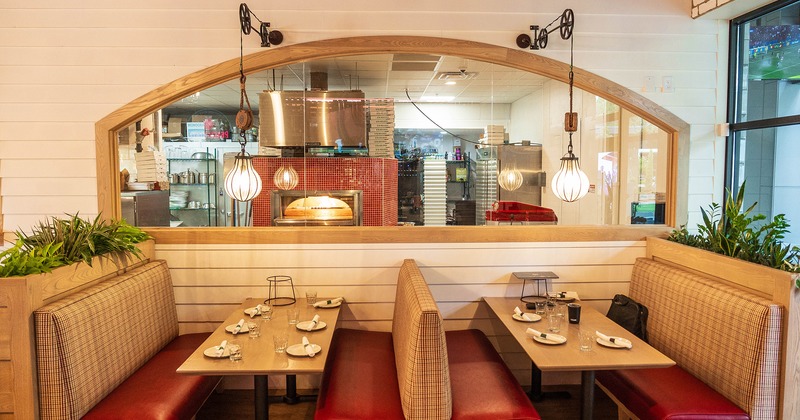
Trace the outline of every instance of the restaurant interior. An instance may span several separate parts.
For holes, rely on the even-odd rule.
[[[793,65],[800,62],[800,2],[784,0],[673,0],[651,4],[625,0],[607,6],[584,0],[523,5],[508,1],[447,6],[415,2],[401,6],[388,1],[319,4],[210,2],[181,6],[145,1],[66,6],[47,0],[28,6],[0,6],[18,24],[3,26],[8,73],[0,87],[0,178],[0,219],[6,251],[44,220],[63,215],[126,221],[150,235],[135,252],[42,274],[0,279],[0,418],[208,418],[228,415],[232,418],[671,418],[800,418],[800,332],[800,283],[797,264],[800,229],[787,227],[780,239],[795,263],[778,271],[677,243],[675,237],[703,232],[714,203],[730,203],[738,193],[753,213],[799,221],[796,153],[800,116]],[[99,318],[106,327],[102,333],[90,328]],[[121,310],[126,326],[115,325]]]

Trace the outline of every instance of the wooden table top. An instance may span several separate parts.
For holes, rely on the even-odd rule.
[[[272,320],[263,321],[261,336],[251,339],[246,332],[235,335],[225,331],[225,326],[237,324],[243,317],[246,323],[251,318],[244,313],[244,309],[254,307],[264,299],[248,299],[223,322],[199,348],[177,369],[177,373],[208,375],[253,375],[322,373],[341,307],[331,308],[315,308],[306,304],[305,299],[298,299],[294,305],[284,306],[273,306]],[[275,353],[273,343],[273,333],[278,329],[288,330],[288,345],[300,344],[302,336],[306,336],[311,344],[321,345],[321,351],[312,358],[306,356],[298,357],[283,353]],[[212,358],[204,356],[203,351],[211,347],[217,346],[224,340],[242,345],[242,360],[234,362],[226,358]],[[328,324],[325,328],[311,332],[298,330],[294,325],[289,325],[287,319],[287,310],[293,307],[299,309],[299,322],[311,320],[316,313],[320,316],[320,321]],[[253,321],[262,322],[260,317],[256,316]]]
[[[604,315],[588,305],[582,305],[580,324],[571,324],[565,319],[559,334],[567,338],[567,343],[558,345],[549,345],[536,342],[525,334],[528,327],[548,334],[546,318],[532,323],[516,321],[512,317],[515,307],[519,306],[523,312],[531,313],[518,298],[494,297],[484,297],[484,299],[494,313],[520,344],[539,369],[543,371],[575,371],[667,367],[675,364],[675,362],[609,319]],[[581,351],[579,347],[579,333],[581,329],[587,329],[592,332],[597,331],[609,336],[617,336],[629,339],[632,343],[632,349],[607,348],[594,341],[592,351]]]

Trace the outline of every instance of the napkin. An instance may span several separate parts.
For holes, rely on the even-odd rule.
[[[520,307],[515,307],[514,310],[515,314],[527,321],[533,321],[527,314],[522,312],[519,308]]]
[[[250,318],[252,318],[256,315],[260,315],[261,313],[261,304],[258,304],[251,313],[250,316]]]
[[[307,331],[311,331],[316,327],[318,323],[320,318],[319,315],[315,314],[313,318],[310,322],[308,327],[306,329]]]
[[[244,319],[242,318],[233,329],[233,332],[232,332],[234,335],[239,333],[241,330],[244,324]]]
[[[601,339],[615,344],[621,346],[628,348],[632,348],[632,342],[624,338],[616,337],[610,337],[603,334],[596,330],[596,335]]]
[[[548,334],[542,333],[538,331],[531,328],[526,328],[526,334],[530,337],[538,336],[538,337],[546,339],[557,342],[562,343],[566,342],[566,338],[560,335]]]
[[[313,304],[314,307],[318,307],[323,306],[330,305],[342,302],[344,300],[343,297],[336,297],[338,298],[330,299],[331,300],[318,301]]]
[[[217,357],[222,357],[223,354],[227,345],[227,340],[223,340],[217,349],[216,352]]]
[[[578,300],[579,300],[579,296],[578,296],[577,292],[571,291],[567,291],[563,292],[557,292],[557,298],[565,299],[566,298],[572,298]]]
[[[302,338],[302,343],[305,350],[309,357],[314,357],[315,355],[313,349],[310,345],[309,341],[304,335]]]

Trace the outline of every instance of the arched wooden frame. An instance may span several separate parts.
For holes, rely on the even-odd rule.
[[[423,53],[456,56],[505,66],[545,76],[567,83],[569,65],[528,51],[457,39],[414,36],[365,36],[316,41],[263,50],[243,57],[243,67],[246,74],[311,60],[345,56],[387,53]],[[96,149],[98,209],[106,217],[121,218],[119,167],[117,132],[146,116],[190,94],[239,77],[239,59],[235,58],[187,75],[152,91],[121,107],[96,123]],[[670,226],[685,222],[687,206],[689,125],[670,112],[644,97],[616,83],[579,68],[574,68],[574,86],[610,101],[637,114],[666,132],[670,141],[667,196],[666,223]],[[232,228],[199,228],[163,229],[150,229],[161,243],[186,243],[203,235],[187,235],[189,231],[230,230]],[[419,240],[409,240],[415,242],[443,240],[447,242],[458,241],[469,242],[470,238],[455,240],[448,234],[431,231]],[[509,236],[507,232],[480,236],[486,240],[513,241],[518,235]],[[294,233],[282,236],[284,243],[301,242],[299,230]],[[238,232],[236,236],[253,242],[253,233]],[[366,238],[362,231],[381,228],[359,228],[359,237]],[[217,239],[207,239],[216,243],[223,242],[221,233]],[[456,234],[454,227],[446,227],[448,233]],[[351,228],[346,230],[350,238],[355,239]],[[514,227],[516,233],[529,230]],[[663,227],[651,231],[663,234]],[[386,239],[383,234],[378,234],[376,240]],[[339,229],[323,228],[329,233]],[[267,228],[273,230],[290,228]]]

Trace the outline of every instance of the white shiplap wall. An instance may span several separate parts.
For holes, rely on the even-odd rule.
[[[94,122],[140,95],[181,76],[238,55],[238,0],[186,0],[166,2],[153,0],[89,1],[74,3],[51,0],[0,3],[0,125],[0,177],[2,184],[3,231],[26,228],[45,216],[79,212],[87,217],[97,213],[94,154]],[[689,205],[692,210],[720,196],[724,153],[721,140],[713,136],[713,124],[724,120],[726,25],[714,20],[691,20],[687,0],[651,1],[624,0],[608,2],[576,0],[569,5],[576,12],[575,64],[634,90],[640,90],[645,76],[673,77],[675,93],[644,92],[647,96],[692,124]],[[552,0],[535,2],[466,0],[457,2],[365,0],[345,0],[334,2],[250,2],[251,10],[284,33],[286,44],[350,36],[385,34],[438,36],[480,41],[514,48],[514,38],[531,24],[546,25],[565,8],[563,2]],[[566,42],[554,42],[541,54],[567,61]],[[252,35],[245,40],[245,54],[258,51],[258,40]]]
[[[615,294],[627,292],[634,259],[645,255],[645,242],[478,243],[290,245],[156,245],[156,257],[168,261],[173,280],[181,332],[211,331],[248,297],[267,296],[266,277],[270,275],[292,275],[297,296],[303,296],[306,290],[315,289],[320,297],[344,296],[347,302],[340,316],[339,326],[351,328],[390,331],[398,270],[404,258],[416,259],[444,317],[446,329],[477,328],[484,331],[496,345],[523,384],[530,383],[530,361],[480,300],[482,296],[520,296],[522,283],[511,276],[514,271],[554,271],[560,278],[551,283],[551,290],[577,291],[584,301],[603,312],[607,311],[609,299]],[[569,375],[546,375],[545,383],[577,380]],[[298,378],[301,387],[316,386],[317,377]],[[247,380],[232,380],[234,386],[248,386]],[[281,387],[281,378],[274,378],[273,386]]]

